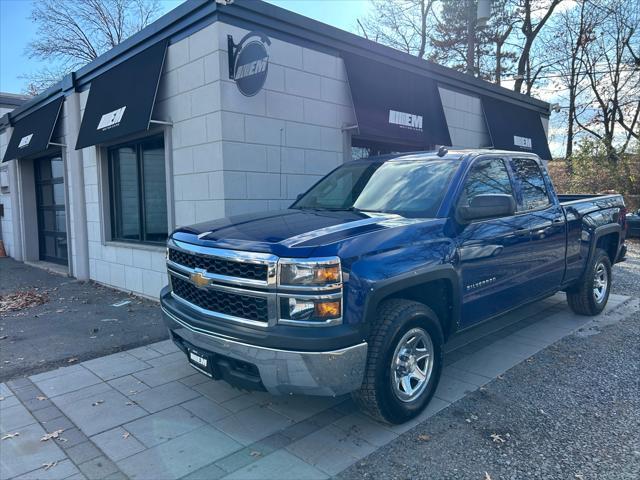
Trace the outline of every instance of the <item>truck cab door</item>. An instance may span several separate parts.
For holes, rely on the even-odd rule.
[[[511,166],[518,195],[518,214],[526,219],[531,233],[531,242],[529,246],[529,264],[528,269],[530,277],[529,288],[531,299],[540,296],[557,291],[562,283],[565,272],[566,250],[566,230],[567,226],[564,211],[551,191],[551,186],[547,183],[542,169],[538,161],[532,158],[511,158]]]
[[[527,219],[515,214],[504,217],[483,219],[460,225],[460,230],[456,237],[459,274],[462,281],[462,300],[461,327],[466,327],[506,311],[516,306],[526,299],[528,293],[526,287],[528,276],[530,231]],[[462,185],[456,206],[467,205],[475,196],[483,194],[502,194],[515,195],[505,159],[492,157],[479,157],[471,166]]]

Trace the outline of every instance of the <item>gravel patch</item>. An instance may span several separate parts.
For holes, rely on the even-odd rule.
[[[617,294],[630,295],[636,297],[640,297],[640,239],[627,239],[628,252],[626,261],[616,264],[613,270],[613,281],[612,292]]]

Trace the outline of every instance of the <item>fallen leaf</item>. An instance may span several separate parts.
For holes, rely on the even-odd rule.
[[[129,406],[136,406],[137,404],[137,402],[133,401],[130,401],[126,402],[126,405]]]
[[[78,358],[77,357],[73,357],[69,359],[68,359],[67,363],[73,363],[78,361]]]
[[[492,480],[490,474],[489,476],[488,472],[485,471],[485,475],[484,480]]]
[[[417,436],[420,441],[429,441],[431,439],[430,435],[424,434],[421,434]]]
[[[258,451],[252,451],[251,453],[250,451],[250,456],[255,457],[263,456],[262,455],[262,453]]]
[[[4,435],[1,439],[2,440],[10,439],[20,435],[19,431],[14,433],[9,433]]]
[[[2,335],[4,336],[0,336],[0,340],[3,340],[9,337],[6,335]]]
[[[506,441],[502,436],[496,433],[494,433],[490,435],[491,439],[496,443],[505,443]]]
[[[42,467],[45,469],[43,470],[48,470],[56,466],[58,462],[56,461],[52,462],[50,462],[48,463],[42,464]]]
[[[94,406],[98,406],[103,403],[104,403],[104,400],[98,400],[91,405]]]
[[[39,293],[35,290],[22,290],[0,297],[0,313],[2,313],[17,310],[23,310],[27,308],[43,304],[47,302],[49,297],[44,293]]]
[[[6,398],[4,396],[0,396],[0,401],[2,401]]]
[[[574,476],[576,480],[584,480],[584,476],[581,474],[575,474]]]
[[[504,379],[504,375],[501,374],[497,376],[497,379],[503,380]]]
[[[63,313],[66,311],[63,309],[60,309],[56,310],[56,313]]]
[[[53,432],[49,433],[48,433],[41,437],[40,441],[47,441],[53,438],[53,439],[57,439],[62,432],[65,431],[62,429],[60,429]]]
[[[39,401],[42,401],[47,400],[47,397],[43,396],[38,396],[35,398]]]
[[[122,438],[125,439],[129,438],[130,434],[129,432],[125,432],[122,434]]]

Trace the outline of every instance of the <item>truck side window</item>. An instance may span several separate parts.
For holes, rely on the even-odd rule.
[[[495,158],[477,160],[473,165],[464,185],[464,189],[459,202],[460,205],[468,205],[471,200],[478,195],[487,194],[503,194],[512,195],[512,187],[508,172],[502,159]]]
[[[542,173],[538,164],[535,160],[526,158],[515,158],[511,160],[516,181],[520,183],[523,200],[522,210],[533,210],[542,208],[550,204],[549,197]]]

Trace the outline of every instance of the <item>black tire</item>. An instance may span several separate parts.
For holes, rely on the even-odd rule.
[[[360,389],[352,394],[357,404],[371,416],[378,420],[394,424],[398,424],[408,421],[421,413],[434,395],[441,375],[443,364],[443,335],[441,326],[435,313],[428,307],[418,302],[400,299],[392,299],[382,303],[378,310],[378,316],[370,335],[368,345],[368,356],[363,383]],[[394,381],[392,377],[392,364],[399,343],[410,330],[428,333],[433,349],[431,373],[425,385],[412,401],[402,401],[395,392]]]
[[[611,288],[611,262],[607,253],[601,249],[596,249],[583,277],[579,280],[578,284],[571,289],[567,291],[567,301],[572,311],[578,315],[593,316],[600,314],[607,304]],[[600,296],[594,291],[597,286],[596,279],[596,271],[604,271],[606,275],[606,288],[602,290],[602,295]]]

